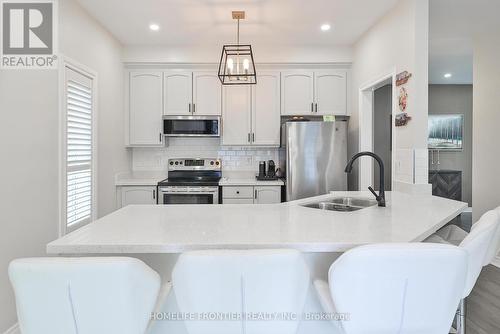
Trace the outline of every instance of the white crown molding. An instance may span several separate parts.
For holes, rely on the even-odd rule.
[[[274,63],[256,63],[257,73],[259,69],[266,70],[307,69],[316,69],[320,68],[331,69],[351,69],[352,63],[348,62],[320,62],[316,63],[310,62],[304,62]],[[178,62],[123,62],[125,69],[183,69],[209,69],[217,71],[218,67],[218,63],[200,63]]]

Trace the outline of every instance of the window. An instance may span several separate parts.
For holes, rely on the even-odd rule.
[[[64,73],[64,126],[63,153],[64,160],[63,193],[64,208],[62,214],[63,218],[63,233],[72,230],[93,220],[95,209],[94,182],[95,178],[94,165],[94,148],[95,138],[94,126],[95,110],[94,77],[65,64]]]

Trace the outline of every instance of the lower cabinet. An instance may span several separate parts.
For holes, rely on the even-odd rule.
[[[117,208],[121,208],[131,204],[157,204],[157,190],[156,186],[118,186],[117,189]]]
[[[281,202],[281,186],[223,186],[223,204],[273,204]]]

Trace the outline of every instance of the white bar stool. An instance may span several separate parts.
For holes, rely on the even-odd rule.
[[[199,251],[183,253],[174,267],[172,278],[173,288],[180,312],[194,315],[196,319],[184,321],[189,334],[232,334],[236,333],[259,334],[296,334],[300,319],[287,319],[282,316],[301,316],[310,284],[309,270],[300,252],[293,250],[215,250],[211,251]],[[279,318],[251,318],[258,315],[266,316],[276,314]]]
[[[467,251],[455,246],[417,243],[406,244],[383,244],[358,247],[345,253],[330,266],[328,283],[321,281],[314,282],[320,301],[326,313],[337,312],[350,314],[349,320],[339,323],[344,334],[369,334],[392,333],[408,334],[413,333],[442,334],[447,332],[452,322],[456,309],[464,290],[467,267]]]
[[[480,274],[483,267],[491,263],[497,252],[500,236],[500,208],[495,210],[491,210],[485,213],[473,226],[470,233],[465,235],[465,238],[457,245],[468,251],[468,266],[466,286],[457,312],[456,327],[456,332],[464,334],[466,331],[466,299],[470,294]],[[435,234],[424,241],[431,243],[438,243],[451,244],[442,237],[443,234]],[[445,233],[447,234],[457,236],[462,233],[453,228]]]
[[[158,274],[138,259],[121,257],[90,257],[86,258],[30,258],[14,260],[9,264],[9,275],[15,293],[18,319],[22,334],[38,334],[42,333],[59,334],[107,334],[111,333],[130,334],[143,334],[146,330],[159,293],[160,285],[160,278]]]

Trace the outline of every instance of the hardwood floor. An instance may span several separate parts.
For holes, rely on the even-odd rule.
[[[484,268],[475,286],[467,301],[467,321],[466,319],[467,334],[500,334],[500,268],[490,265]]]

